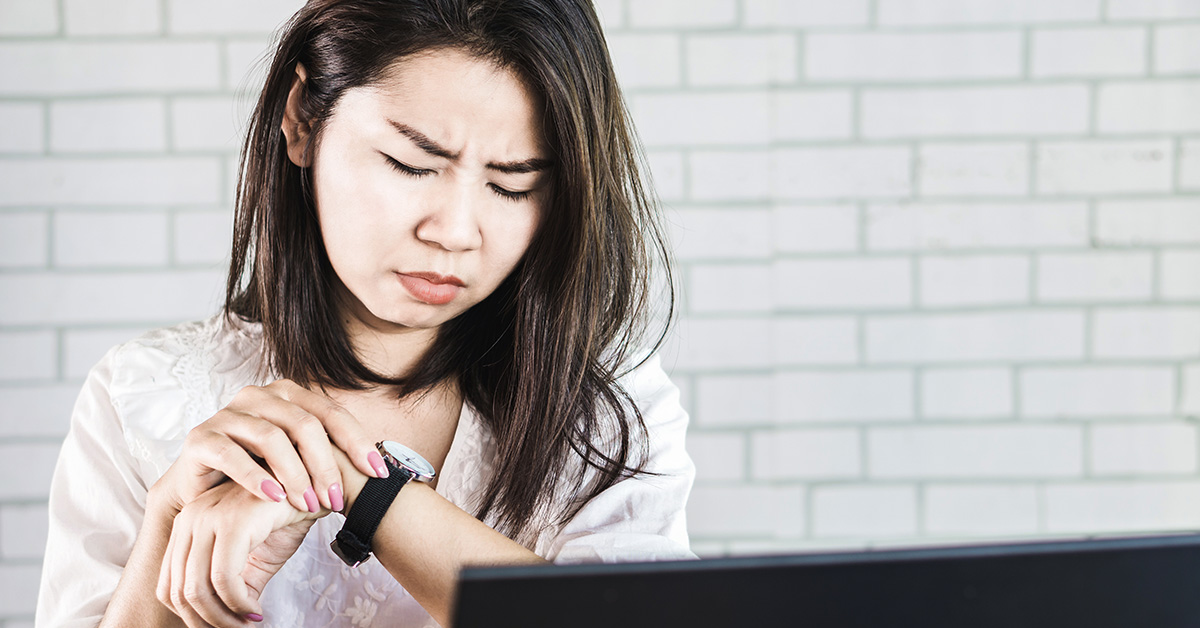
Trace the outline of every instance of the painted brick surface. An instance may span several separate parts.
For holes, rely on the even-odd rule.
[[[954,540],[1195,528],[1200,518],[1195,418],[1200,406],[1200,2],[1179,0],[602,0],[596,7],[665,212],[683,294],[664,360],[694,421],[688,444],[699,470],[688,518],[696,548],[702,555],[933,544]],[[151,328],[209,315],[218,307],[228,255],[237,153],[264,71],[273,30],[301,6],[300,0],[59,0],[0,0],[0,409],[0,486],[0,626],[30,626],[49,469],[83,376],[107,348]]]

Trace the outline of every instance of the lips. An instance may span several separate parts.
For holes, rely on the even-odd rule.
[[[451,302],[465,286],[464,282],[460,279],[451,275],[447,276],[431,272],[416,272],[412,273],[396,273],[400,282],[413,297],[422,302],[433,305],[442,305]]]

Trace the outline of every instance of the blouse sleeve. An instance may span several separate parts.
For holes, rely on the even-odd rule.
[[[639,408],[645,422],[649,439],[646,469],[656,475],[641,475],[620,481],[591,500],[550,541],[542,555],[557,563],[646,561],[696,558],[689,548],[686,526],[685,507],[695,475],[694,465],[684,448],[688,416],[680,404],[679,392],[662,369],[658,355],[653,355],[643,364],[622,379],[622,383]]]
[[[37,607],[36,624],[37,628],[96,626],[102,617],[131,551],[142,521],[148,488],[139,472],[139,464],[129,450],[118,414],[112,402],[110,392],[115,362],[120,351],[118,347],[109,352],[90,372],[74,408],[68,433],[63,444],[50,489],[48,538]]]

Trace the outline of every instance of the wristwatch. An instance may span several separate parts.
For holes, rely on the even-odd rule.
[[[349,567],[356,567],[370,558],[373,537],[380,523],[399,491],[410,481],[430,482],[435,476],[435,470],[426,460],[410,448],[392,441],[383,441],[375,444],[389,470],[388,478],[369,478],[346,515],[346,520],[342,528],[331,543],[331,548]]]

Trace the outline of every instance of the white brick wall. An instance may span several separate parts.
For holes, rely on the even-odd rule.
[[[1200,1],[1173,0],[601,0],[598,10],[668,218],[683,290],[678,327],[663,353],[694,420],[688,444],[699,470],[688,518],[696,548],[705,554],[937,543],[968,539],[1196,528],[1200,523],[1199,441],[1192,418],[1200,411]],[[0,409],[0,626],[30,626],[49,471],[81,378],[106,348],[150,328],[210,314],[218,304],[228,252],[237,148],[264,72],[263,56],[273,31],[302,0],[0,0]]]

